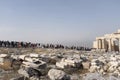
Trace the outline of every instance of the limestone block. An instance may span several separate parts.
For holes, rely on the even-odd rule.
[[[110,60],[115,61],[118,59],[115,57],[110,57]]]
[[[34,57],[38,58],[40,56],[38,55],[40,54],[33,53],[29,54],[30,57]]]
[[[102,68],[101,70],[100,68],[99,73],[104,74],[104,70]]]
[[[108,79],[109,80],[120,80],[120,79],[111,75],[110,76]]]
[[[66,75],[66,73],[60,70],[55,69],[51,69],[50,71],[49,69],[48,75],[51,80],[70,80],[70,77]]]
[[[25,68],[25,69],[22,68],[18,70],[18,73],[24,76],[25,77],[29,78],[34,77],[35,78],[36,76],[36,80],[39,80],[40,75],[41,77],[41,72],[37,70],[30,67],[29,68]]]
[[[108,72],[112,72],[111,73],[115,71],[115,68],[112,66],[110,66],[108,70]]]
[[[92,66],[96,66],[96,63],[94,62],[91,63]]]
[[[78,68],[79,67],[82,65],[82,60],[80,59],[69,58],[67,59],[63,58],[61,61],[56,63],[56,66],[62,68],[64,68],[66,66],[70,66]]]
[[[97,68],[97,66],[91,66],[89,70],[91,73],[92,73],[96,72]]]
[[[73,57],[74,58],[80,59],[80,55],[78,54],[74,54]]]
[[[83,68],[85,69],[89,69],[90,67],[90,62],[82,62]]]
[[[26,70],[25,70],[21,68],[21,69],[18,70],[18,73],[25,76],[25,77],[29,77],[29,75]]]
[[[35,76],[31,77],[30,76],[29,80],[41,80],[37,77],[33,77]]]
[[[104,67],[103,65],[103,69],[106,73],[109,67],[106,65]]]
[[[4,58],[0,58],[0,64],[3,65],[4,64],[3,61],[4,63]]]
[[[116,70],[112,73],[116,76],[118,76],[118,75],[120,72],[117,70]]]
[[[92,59],[91,62],[95,62],[99,59]]]
[[[89,73],[82,79],[85,80],[107,80],[105,79],[104,78],[101,74],[97,73]]]
[[[11,58],[16,59],[16,60],[19,59],[19,55],[11,55]]]
[[[75,74],[74,74],[70,76],[70,80],[82,80],[79,78],[81,77]]]
[[[33,80],[36,79],[34,80],[39,80],[39,79],[42,74],[39,70],[35,69],[30,67],[31,68],[27,68],[27,73],[28,73],[30,78],[32,78]]]
[[[68,63],[74,64],[75,63],[74,60],[72,60],[66,59],[65,62]]]
[[[0,54],[0,58],[4,58],[8,56],[7,54]]]
[[[25,79],[24,76],[17,76],[14,78],[9,79],[11,80],[24,80]]]
[[[117,61],[112,61],[110,62],[111,66],[112,66],[116,67],[120,65],[119,64]]]
[[[60,62],[56,62],[56,66],[60,68],[64,68],[65,66],[65,64],[63,63],[61,64]]]
[[[31,62],[27,62],[23,61],[23,65],[26,67],[30,67],[38,69],[43,69],[47,67],[45,66],[47,66],[45,62],[41,61]]]
[[[120,73],[120,65],[117,69],[119,70]]]
[[[19,59],[25,60],[26,55],[19,55]]]
[[[30,57],[25,57],[25,61],[31,62],[35,61]]]

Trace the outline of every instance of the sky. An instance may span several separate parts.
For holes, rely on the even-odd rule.
[[[120,27],[120,0],[0,0],[0,40],[19,41],[27,41],[39,43],[50,43],[57,44],[72,45],[85,46],[89,46],[91,47],[93,42],[97,36],[103,36],[104,34],[116,32]]]

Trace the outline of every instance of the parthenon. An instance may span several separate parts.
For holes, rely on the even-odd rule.
[[[120,51],[120,28],[117,32],[110,34],[105,34],[104,36],[100,37],[96,37],[96,41],[93,42],[93,48],[99,50],[112,51]]]

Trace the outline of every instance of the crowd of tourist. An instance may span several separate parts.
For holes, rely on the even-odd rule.
[[[18,48],[22,47],[22,48],[35,47],[38,45],[30,42],[23,42],[11,41],[0,41],[0,47],[4,47],[13,48]]]
[[[86,50],[87,51],[91,49],[84,47],[70,46],[66,46],[59,44],[42,44],[38,43],[24,42],[10,41],[0,41],[0,47],[13,48],[48,48],[61,49],[70,49],[74,50],[72,49],[79,50]]]

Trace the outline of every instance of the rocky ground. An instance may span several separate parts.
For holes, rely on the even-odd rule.
[[[93,51],[86,52],[86,51],[67,50],[61,49],[43,49],[37,48],[39,49],[25,48],[27,49],[19,48],[20,49],[12,48],[0,48],[0,80],[120,80],[120,53],[118,52],[109,52]]]

